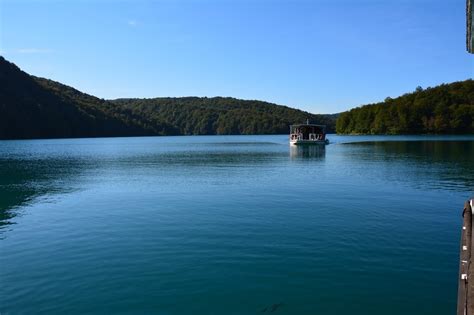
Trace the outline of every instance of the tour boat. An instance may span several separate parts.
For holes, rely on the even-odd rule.
[[[290,144],[297,145],[327,144],[330,142],[326,139],[326,135],[325,130],[326,126],[322,125],[310,124],[308,120],[306,124],[299,124],[290,126]]]

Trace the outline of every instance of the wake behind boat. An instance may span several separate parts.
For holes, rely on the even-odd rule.
[[[324,145],[329,143],[329,139],[326,139],[326,135],[325,130],[327,126],[323,125],[310,124],[308,120],[305,124],[290,125],[290,144],[297,145],[303,145],[324,144]]]

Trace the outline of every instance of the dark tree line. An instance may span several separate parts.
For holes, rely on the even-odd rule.
[[[394,99],[388,98],[383,102],[359,107],[340,114],[337,120],[336,127],[337,133],[346,134],[474,134],[474,80],[469,80],[445,84],[432,88],[423,89],[419,86],[415,92],[404,95]]]
[[[304,122],[308,119],[313,122],[328,125],[329,131],[334,131],[336,115],[316,115],[286,107],[260,101],[242,100],[231,98],[217,97],[211,98],[186,97],[180,98],[132,99],[119,99],[112,102],[136,116],[145,117],[154,125],[164,121],[173,126],[177,134],[190,135],[237,134],[283,134],[288,133],[290,124]]]
[[[126,114],[117,110],[107,102],[80,92],[71,88],[49,80],[33,77],[22,71],[13,64],[0,57],[0,139],[54,138],[75,137],[87,137],[127,135],[140,135],[146,132],[139,125],[125,119]]]
[[[105,100],[86,94],[57,82],[28,75],[13,64],[0,57],[0,139],[53,138],[78,137],[168,135],[258,134],[287,134],[289,124],[305,122],[308,118],[312,123],[327,124],[327,131],[348,134],[409,134],[432,133],[474,133],[473,119],[474,115],[474,81],[470,80],[424,89],[418,88],[415,92],[393,99],[387,98],[385,102],[359,107],[338,115],[316,115],[287,107],[260,101],[219,97],[209,98],[192,97],[174,98],[132,99]]]
[[[315,123],[327,124],[329,132],[335,130],[336,115],[315,115],[295,109],[264,102],[242,100],[221,97],[211,98],[188,97],[182,98],[131,99],[105,100],[89,95],[54,81],[28,75],[13,64],[0,57],[0,139],[55,138],[78,137],[125,136],[161,135],[201,135],[224,134],[267,134],[288,133],[289,125],[296,122],[303,122],[309,119]]]

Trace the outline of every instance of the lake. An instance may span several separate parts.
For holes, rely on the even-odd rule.
[[[315,314],[454,314],[456,309],[459,246],[462,206],[474,191],[474,136],[328,136],[332,143],[325,147],[289,147],[287,134],[267,136],[198,136],[0,141],[0,314],[7,314]]]

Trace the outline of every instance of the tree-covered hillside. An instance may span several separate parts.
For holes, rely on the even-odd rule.
[[[28,75],[13,64],[0,57],[0,139],[54,138],[75,137],[171,135],[255,134],[287,134],[289,124],[305,122],[308,118],[312,123],[325,124],[328,132],[336,131],[343,134],[371,134],[474,133],[474,80],[468,80],[425,89],[418,88],[414,93],[410,93],[394,99],[387,98],[384,102],[360,107],[338,115],[315,115],[303,111],[265,102],[222,97],[195,97],[103,100],[57,82]]]
[[[172,98],[104,100],[81,92],[75,89],[54,81],[28,75],[13,64],[0,57],[0,139],[54,138],[75,137],[124,136],[158,135],[211,134],[266,134],[287,133],[289,124],[309,119],[315,123],[327,124],[330,132],[335,130],[336,115],[315,115],[295,109],[264,102],[240,100],[231,98],[200,98],[196,97]]]
[[[144,129],[138,124],[126,120],[128,114],[117,109],[106,101],[90,96],[58,83],[49,80],[33,77],[22,71],[13,64],[0,57],[0,139],[54,138],[141,135],[152,132]]]
[[[336,115],[316,115],[286,107],[260,101],[248,100],[241,100],[233,98],[214,97],[214,98],[185,97],[179,98],[131,99],[120,99],[112,102],[129,111],[134,115],[148,118],[152,123],[164,121],[177,128],[178,134],[193,135],[234,134],[282,134],[289,133],[289,124],[305,122],[307,118],[313,122],[327,125],[329,133],[334,131]]]
[[[359,107],[340,114],[338,118],[336,127],[337,133],[346,134],[474,134],[474,80],[467,80],[449,84],[445,84],[432,88],[423,89],[419,86],[415,92],[404,95],[394,99],[388,98],[383,102]]]

